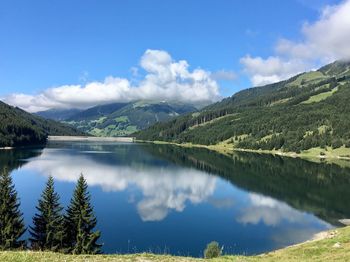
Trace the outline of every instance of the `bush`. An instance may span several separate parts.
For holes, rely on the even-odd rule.
[[[204,257],[208,259],[217,257],[221,256],[222,251],[218,243],[214,241],[210,243],[209,243],[206,248],[204,252]]]
[[[336,139],[332,141],[332,148],[335,149],[340,148],[343,144],[341,140],[340,139]]]
[[[348,140],[347,142],[346,140],[345,147],[350,148],[350,140]]]

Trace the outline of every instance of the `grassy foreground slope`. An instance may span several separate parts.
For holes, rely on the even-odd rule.
[[[289,247],[272,252],[256,256],[225,256],[210,260],[173,256],[165,255],[143,254],[121,255],[68,255],[46,252],[30,252],[24,251],[14,252],[0,252],[0,261],[9,262],[15,262],[58,261],[77,261],[94,261],[98,262],[103,261],[137,261],[141,262],[150,261],[184,261],[182,262],[191,261],[195,262],[198,261],[254,261],[264,262],[273,261],[350,261],[350,227],[346,227],[323,234],[321,240],[310,241],[302,244]]]
[[[314,72],[303,73],[288,80],[260,87],[244,90],[215,104],[211,105],[196,113],[178,117],[166,123],[159,123],[143,131],[136,133],[136,137],[140,140],[198,144],[205,145],[216,145],[225,144],[233,148],[257,150],[292,152],[300,153],[304,151],[316,148],[321,148],[320,153],[327,155],[327,148],[337,149],[342,147],[349,150],[340,150],[344,153],[343,157],[350,157],[350,62],[337,61]]]

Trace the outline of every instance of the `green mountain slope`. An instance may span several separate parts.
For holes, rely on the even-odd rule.
[[[127,105],[127,103],[112,103],[114,104],[100,105],[84,110],[69,117],[64,119],[64,120],[73,121],[85,121],[97,119],[102,116],[105,116],[110,114],[118,110]]]
[[[197,113],[184,115],[165,123],[160,123],[135,134],[138,139],[145,140],[153,140],[170,141],[180,143],[189,142],[199,144],[210,145],[222,143],[231,144],[234,148],[250,149],[279,150],[297,152],[317,147],[326,148],[330,146],[334,148],[346,147],[350,148],[350,63],[337,61],[316,71],[300,74],[288,80],[260,87],[244,90],[215,104],[209,106]]]
[[[136,131],[144,129],[157,122],[165,121],[181,114],[196,111],[195,106],[179,103],[161,102],[139,101],[138,102],[124,103],[117,103],[106,105],[97,106],[78,113],[65,120],[65,123],[69,124],[81,130],[95,136],[126,136]]]
[[[82,135],[83,133],[69,126],[50,120],[44,119],[38,116],[33,115],[22,110],[8,105],[0,101],[0,147],[15,146],[20,146],[45,143],[46,139],[48,135]]]
[[[35,113],[35,114],[44,118],[53,120],[58,121],[62,121],[67,119],[77,114],[83,110],[75,109],[51,109],[49,110],[43,111]]]

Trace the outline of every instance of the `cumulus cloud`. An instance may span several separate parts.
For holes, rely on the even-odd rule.
[[[301,27],[302,40],[298,41],[294,41],[282,38],[277,41],[275,48],[275,55],[267,58],[246,56],[241,59],[241,63],[244,67],[245,72],[249,75],[252,82],[255,86],[274,82],[289,78],[291,76],[306,70],[311,70],[317,67],[321,64],[328,63],[338,59],[350,60],[350,0],[347,0],[338,5],[326,6],[322,10],[318,20],[312,23],[308,22]]]
[[[91,82],[84,85],[66,85],[58,87],[50,88],[36,95],[18,94],[9,94],[4,100],[8,103],[22,108],[28,111],[33,112],[54,108],[85,108],[100,104],[104,104],[116,102],[126,102],[140,100],[175,100],[184,102],[199,103],[217,101],[220,97],[217,81],[212,77],[210,72],[200,69],[189,70],[189,65],[186,60],[174,61],[168,52],[161,50],[147,50],[142,57],[140,63],[141,67],[146,73],[144,78],[134,85],[128,79],[110,76],[101,82]],[[133,68],[133,72],[138,72]]]
[[[296,42],[286,39],[281,39],[278,43],[276,47],[277,52],[293,57],[296,57],[310,59],[321,59],[326,62],[338,59],[350,59],[350,48],[349,44],[350,40],[350,1],[346,0],[342,4],[333,6],[327,6],[323,9],[319,20],[314,23],[305,23],[302,28],[302,32],[304,37],[304,41]]]
[[[272,56],[265,59],[258,57],[252,57],[248,55],[240,59],[241,64],[243,65],[247,74],[251,76],[251,81],[254,86],[262,85],[280,81],[288,78],[294,75],[304,71],[308,69],[310,65],[302,60],[296,59],[285,60],[279,57]]]

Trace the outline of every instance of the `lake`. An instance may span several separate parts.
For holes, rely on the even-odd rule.
[[[336,165],[312,163],[304,160],[246,153],[236,153],[228,157],[205,149],[189,149],[166,145],[107,143],[51,142],[44,148],[26,148],[0,152],[0,163],[10,168],[21,202],[21,207],[27,226],[31,225],[31,220],[36,211],[35,207],[49,175],[54,177],[57,191],[60,195],[62,204],[67,207],[79,175],[83,173],[88,183],[98,223],[97,227],[102,233],[101,241],[104,253],[120,253],[149,252],[201,257],[206,244],[214,240],[224,246],[224,254],[258,254],[310,239],[315,233],[340,226],[339,219],[350,217],[350,206],[347,202],[350,198],[350,170]]]

